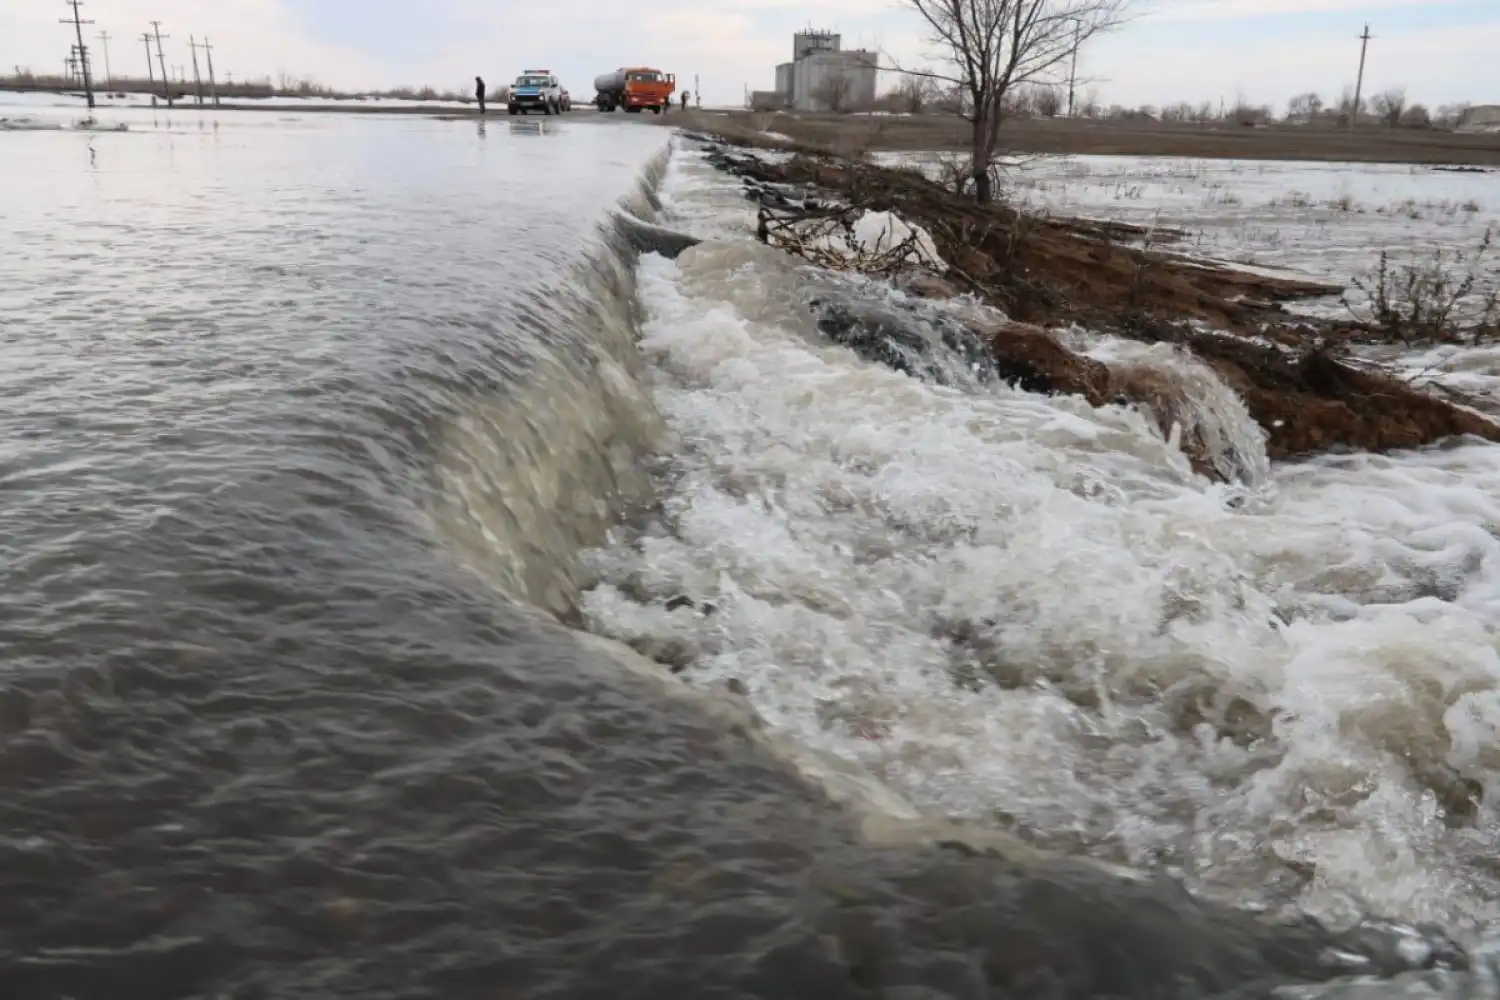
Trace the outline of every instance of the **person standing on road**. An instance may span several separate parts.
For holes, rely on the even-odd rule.
[[[688,109],[690,96],[690,92],[684,90],[681,96],[681,107],[684,112]]]
[[[486,87],[481,76],[475,76],[476,88],[475,93],[479,107],[479,112],[482,117],[485,113]]]

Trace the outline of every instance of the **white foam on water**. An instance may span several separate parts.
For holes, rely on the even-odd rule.
[[[1262,484],[1252,492],[1194,477],[1181,453],[1142,412],[1002,388],[970,393],[923,383],[826,343],[787,290],[802,270],[749,238],[750,209],[736,187],[686,151],[677,153],[664,185],[665,223],[711,239],[671,262],[650,254],[640,264],[644,350],[672,440],[662,516],[590,556],[599,583],[583,598],[593,628],[616,639],[679,649],[687,682],[708,687],[738,680],[775,734],[861,767],[925,813],[1020,830],[1035,842],[1131,863],[1177,866],[1199,883],[1253,898],[1291,899],[1323,917],[1347,915],[1354,906],[1459,927],[1500,916],[1494,797],[1500,780],[1500,449],[1471,443],[1395,456],[1348,456],[1253,470]],[[1232,437],[1241,420],[1185,361],[1098,340],[1092,349],[1112,362],[1174,367]],[[665,604],[678,593],[714,603],[713,613]],[[1237,439],[1228,450],[1253,466],[1253,443]]]
[[[1161,405],[1165,422],[1174,426],[1175,440],[1196,439],[1221,477],[1258,487],[1269,482],[1272,470],[1266,453],[1267,435],[1255,421],[1243,400],[1216,375],[1210,367],[1188,352],[1169,344],[1145,344],[1114,337],[1099,337],[1076,331],[1072,337],[1061,338],[1070,346],[1109,365],[1113,371],[1154,377],[1148,384],[1161,386],[1165,391]]]

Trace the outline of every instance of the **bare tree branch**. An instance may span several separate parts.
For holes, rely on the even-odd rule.
[[[920,114],[934,106],[938,102],[939,95],[936,81],[920,73],[909,73],[903,76],[893,95],[897,109],[909,114]]]
[[[827,111],[839,114],[850,112],[855,80],[851,75],[841,70],[833,69],[828,72],[812,91],[811,95],[813,99],[825,105]]]
[[[1399,124],[1407,103],[1405,88],[1395,87],[1372,97],[1370,101],[1370,107],[1387,127],[1394,128]]]
[[[1132,0],[903,0],[927,25],[929,41],[950,71],[904,71],[911,75],[952,84],[961,92],[960,113],[972,126],[971,169],[976,200],[987,201],[994,195],[990,175],[1011,90],[1021,84],[1052,82],[1056,69],[1073,60],[1081,45],[1099,33],[1118,26],[1126,19]]]

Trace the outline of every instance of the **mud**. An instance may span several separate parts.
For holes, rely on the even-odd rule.
[[[1246,127],[1232,122],[1188,123],[1013,117],[1003,122],[1000,139],[1003,150],[1015,154],[1124,155],[1318,162],[1371,162],[1460,165],[1470,169],[1500,166],[1500,135],[1455,132],[1439,128],[1422,129],[1363,126],[1356,130],[1332,126],[1277,123],[1264,127]],[[905,116],[875,116],[790,112],[691,112],[688,119],[695,127],[769,130],[802,143],[838,150],[852,147],[888,151],[964,151],[971,147],[970,124],[955,115],[936,112]],[[681,124],[681,118],[656,124]]]

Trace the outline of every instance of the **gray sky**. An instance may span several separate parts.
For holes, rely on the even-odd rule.
[[[476,73],[497,85],[530,66],[554,69],[575,94],[590,91],[594,75],[623,64],[648,64],[676,73],[683,87],[698,73],[706,103],[740,103],[744,87],[770,88],[775,64],[789,57],[791,32],[806,25],[843,32],[845,47],[874,47],[908,66],[932,63],[918,19],[895,0],[659,0],[644,5],[594,0],[430,0],[423,4],[394,0],[85,0],[84,13],[96,21],[85,41],[107,29],[114,70],[143,76],[145,55],[139,37],[153,17],[163,22],[169,65],[191,66],[187,37],[209,35],[215,46],[215,66],[239,79],[284,73],[342,87],[427,85],[468,90]],[[1330,99],[1353,80],[1358,58],[1357,35],[1368,18],[1373,30],[1366,91],[1404,85],[1412,99],[1437,104],[1458,100],[1500,104],[1500,0],[1140,0],[1140,18],[1085,51],[1084,67],[1104,103],[1136,104],[1245,98],[1282,107],[1291,94],[1316,89]],[[0,66],[57,72],[71,42],[71,30],[56,22],[70,10],[61,0],[0,0]]]

